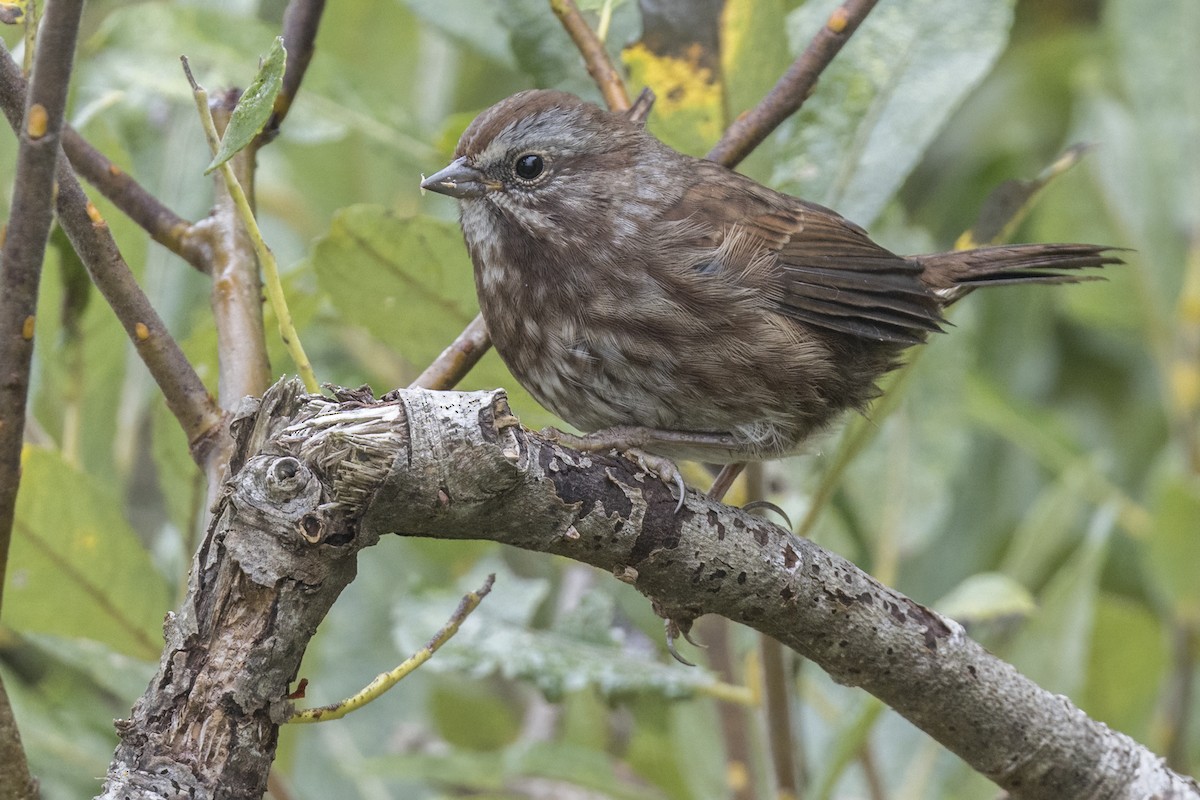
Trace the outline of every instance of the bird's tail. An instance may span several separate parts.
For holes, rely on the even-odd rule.
[[[1078,274],[1079,270],[1124,262],[1114,254],[1115,248],[1084,244],[1022,244],[994,246],[911,257],[923,267],[922,281],[940,295],[947,306],[976,288],[987,286],[1032,283],[1069,283],[1099,279],[1098,275]]]

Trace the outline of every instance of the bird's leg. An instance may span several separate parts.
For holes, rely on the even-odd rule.
[[[743,472],[747,465],[747,462],[733,462],[724,465],[711,486],[707,494],[712,500],[721,501],[739,475]]]
[[[616,426],[581,436],[566,433],[553,428],[544,429],[543,434],[573,448],[592,452],[613,449],[621,450],[689,447],[720,450],[734,450],[742,446],[731,433],[671,430],[637,426]]]

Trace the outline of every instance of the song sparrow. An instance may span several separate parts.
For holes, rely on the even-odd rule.
[[[941,328],[942,308],[981,285],[1080,281],[1081,276],[1058,272],[1118,262],[1104,247],[1082,244],[1031,244],[902,257],[872,242],[863,229],[827,208],[775,191],[719,165],[678,153],[654,138],[637,122],[555,90],[517,93],[481,113],[462,134],[453,163],[423,181],[421,187],[457,198],[482,312],[493,343],[515,377],[541,404],[589,435],[582,442],[592,448],[635,447],[663,456],[717,462],[759,460],[790,454],[845,409],[863,409],[876,392],[875,380],[896,365],[900,352]]]

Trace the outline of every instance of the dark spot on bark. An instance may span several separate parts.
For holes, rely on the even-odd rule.
[[[977,668],[973,665],[968,665],[967,669],[972,678],[977,678]]]
[[[855,598],[839,590],[835,590],[831,595],[844,606],[852,606],[855,602]]]
[[[709,578],[710,580],[721,581],[726,577],[727,571],[723,569],[716,569],[710,574]]]
[[[792,570],[799,560],[799,556],[789,543],[784,548],[784,560],[785,568]]]
[[[780,595],[785,601],[791,599],[795,596],[795,592],[789,587],[785,587],[781,590]]]
[[[925,626],[924,641],[927,648],[936,651],[938,639],[946,638],[952,633],[941,617],[918,603],[912,602],[909,609],[908,618]]]
[[[766,546],[769,540],[766,530],[756,527],[753,531],[753,535],[756,542],[759,546]]]
[[[745,584],[747,579],[747,574],[743,571],[738,574],[736,581],[740,585]]]
[[[709,510],[707,513],[708,524],[716,531],[717,541],[723,541],[725,537],[726,531],[725,525],[719,520],[719,516],[715,510]]]
[[[847,640],[841,640],[838,644],[839,648],[844,648],[848,647],[849,643]]]
[[[885,607],[888,612],[897,623],[903,623],[906,621],[907,617],[903,610],[895,602],[889,601],[885,601]]]
[[[642,489],[646,497],[646,508],[641,530],[630,554],[630,563],[635,565],[652,553],[661,550],[674,550],[679,546],[681,526],[693,520],[695,514],[687,508],[680,509],[676,514],[677,499],[671,494],[671,489],[656,478],[647,477]],[[626,506],[631,506],[622,493]]]
[[[853,577],[850,572],[846,572],[842,574],[842,579],[844,583],[849,584],[853,582]]]
[[[863,592],[858,596],[858,600],[862,603],[869,606],[873,604],[873,600],[872,595],[868,592]]]

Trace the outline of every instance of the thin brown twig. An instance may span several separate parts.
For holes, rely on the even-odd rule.
[[[583,57],[587,70],[599,88],[609,109],[616,112],[623,112],[631,106],[624,82],[612,62],[603,44],[583,17],[574,0],[550,0],[551,8],[570,36]]]
[[[834,11],[807,47],[757,106],[738,118],[726,131],[722,138],[707,155],[708,159],[732,168],[738,164],[764,140],[784,120],[800,108],[815,87],[818,77],[853,34],[879,0],[848,0]]]
[[[82,13],[83,0],[54,0],[46,9],[27,95],[7,92],[0,102],[19,140],[9,224],[5,232],[0,262],[0,597],[1,601],[20,478],[20,459],[23,444],[41,270],[53,217],[54,181],[80,17]],[[3,59],[11,68],[11,78],[22,82],[20,69],[5,50]]]
[[[409,387],[435,390],[447,390],[454,387],[486,353],[490,346],[490,341],[482,315],[477,315],[462,332],[421,374]]]
[[[275,100],[273,114],[263,131],[260,141],[270,141],[277,133],[291,106],[315,51],[315,40],[325,5],[325,0],[291,0],[284,13],[282,31],[287,60],[281,88]]]

